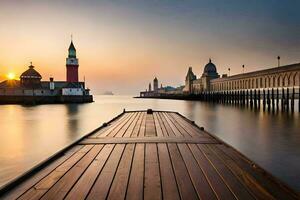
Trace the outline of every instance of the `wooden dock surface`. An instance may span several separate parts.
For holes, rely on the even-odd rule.
[[[124,113],[104,127],[84,138],[61,154],[53,161],[46,163],[45,167],[32,171],[31,174],[27,174],[28,178],[22,181],[17,180],[9,185],[9,189],[3,187],[0,199],[95,199],[169,199],[173,200],[180,199],[226,199],[240,199],[244,200],[251,199],[299,199],[298,194],[283,184],[228,145],[199,128],[190,121],[177,113],[171,112],[155,112],[148,114],[144,111]]]

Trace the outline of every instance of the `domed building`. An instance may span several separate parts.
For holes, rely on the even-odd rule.
[[[53,76],[49,77],[49,81],[43,80],[41,75],[31,63],[29,67],[19,76],[20,80],[5,80],[0,83],[0,104],[19,103],[21,104],[30,102],[39,103],[76,103],[93,102],[93,96],[89,94],[90,90],[85,87],[85,81],[79,81],[79,77],[78,70],[79,67],[78,60],[76,57],[76,50],[72,40],[68,50],[68,56],[66,59],[66,80],[58,81],[54,81]]]
[[[41,81],[42,77],[39,72],[37,72],[34,68],[34,67],[31,62],[31,66],[30,64],[29,69],[22,73],[20,77],[20,84],[23,86],[27,87],[31,87],[40,86],[41,85]]]
[[[219,76],[217,72],[217,70],[215,64],[214,65],[211,61],[211,59],[209,59],[209,63],[205,65],[203,75],[202,73],[202,77],[205,76],[213,77],[214,78],[218,78]]]
[[[217,69],[215,64],[213,64],[210,58],[209,61],[205,66],[204,69],[202,76],[198,79],[195,78],[197,77],[193,74],[191,66],[189,69],[186,77],[185,86],[183,92],[189,94],[198,94],[204,91],[208,91],[211,89],[210,86],[210,81],[213,79],[219,78],[219,74],[217,73]]]

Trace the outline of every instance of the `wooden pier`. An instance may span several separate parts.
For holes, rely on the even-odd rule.
[[[225,143],[200,128],[192,122],[175,112],[154,112],[148,111],[125,112],[91,133],[60,152],[48,160],[2,188],[0,192],[0,199],[125,199],[147,199],[151,200],[160,199],[227,199],[286,199],[299,199],[298,194],[282,183],[234,149]]]

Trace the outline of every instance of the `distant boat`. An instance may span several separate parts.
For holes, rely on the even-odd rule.
[[[112,91],[106,91],[101,94],[103,95],[114,95]]]

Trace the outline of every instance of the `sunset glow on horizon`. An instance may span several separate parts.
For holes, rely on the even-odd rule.
[[[241,66],[245,64],[245,71],[250,71],[277,66],[276,56],[280,55],[282,64],[296,63],[300,61],[300,45],[298,24],[300,17],[298,10],[300,3],[295,1],[283,2],[269,0],[264,2],[256,1],[251,2],[232,0],[225,3],[207,0],[197,1],[125,1],[121,0],[111,1],[106,0],[100,1],[93,0],[83,1],[1,1],[0,6],[0,81],[6,79],[8,72],[13,71],[16,78],[24,71],[28,69],[31,61],[44,80],[48,80],[51,75],[56,80],[66,80],[66,57],[72,34],[79,61],[79,77],[81,82],[85,76],[87,85],[95,94],[110,90],[117,94],[136,94],[147,87],[148,83],[156,76],[163,85],[171,85],[178,86],[183,84],[188,66],[192,66],[196,75],[200,76],[210,57],[216,65],[219,74],[227,73],[228,66],[232,69],[230,73],[235,74],[243,72]]]

